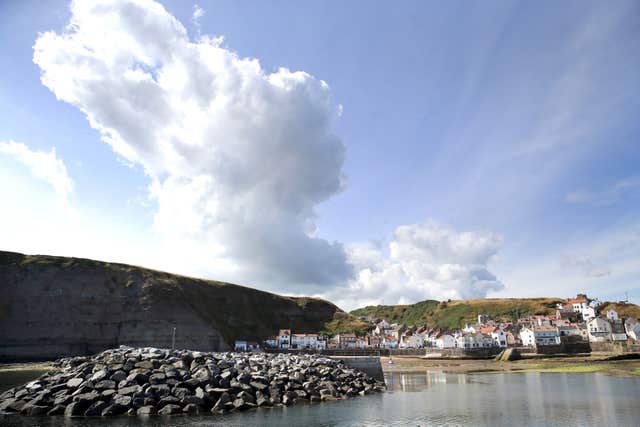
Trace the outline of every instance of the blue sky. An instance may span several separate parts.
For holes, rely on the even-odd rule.
[[[26,252],[95,257],[236,282],[285,293],[322,295],[349,309],[365,303],[393,303],[452,297],[567,295],[584,290],[601,298],[640,298],[640,100],[640,57],[640,8],[636,2],[476,2],[405,2],[394,7],[368,2],[197,2],[163,1],[164,10],[151,2],[104,2],[109,14],[76,3],[73,14],[67,1],[0,3],[0,142],[0,177],[5,183],[0,193],[9,206],[1,211],[0,248]],[[212,104],[228,98],[250,107],[236,111],[226,104],[215,110],[204,108],[201,99]],[[98,51],[97,62],[83,70],[79,45]],[[148,73],[153,88],[143,89],[144,78],[122,77],[124,68]],[[252,69],[242,58],[259,59],[260,70]],[[167,73],[170,65],[186,72],[185,76]],[[218,58],[227,65],[211,65],[206,56]],[[113,39],[98,32],[103,25],[112,31]],[[72,182],[71,190],[61,190],[60,180]],[[190,81],[176,90],[172,80]],[[291,71],[271,79],[282,66]],[[167,103],[162,112],[153,96]],[[52,163],[65,165],[47,174]],[[64,30],[72,18],[78,28]],[[246,84],[234,85],[233,75]]]

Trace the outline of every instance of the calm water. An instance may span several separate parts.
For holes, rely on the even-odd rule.
[[[464,425],[487,426],[640,426],[640,378],[617,378],[595,373],[585,374],[567,374],[545,373],[456,375],[430,372],[422,374],[390,374],[386,378],[389,389],[386,393],[336,402],[297,406],[280,409],[267,409],[221,417],[210,416],[196,417],[151,418],[147,420],[132,418],[103,419],[25,418],[13,416],[0,417],[0,425],[27,427],[68,425],[75,427],[104,425],[117,426],[149,426],[162,425],[185,426],[437,426]]]

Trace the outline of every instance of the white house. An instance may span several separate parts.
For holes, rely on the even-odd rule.
[[[501,329],[497,327],[491,326],[481,328],[480,332],[484,334],[489,335],[495,342],[497,346],[503,347],[507,347],[507,338],[505,332]]]
[[[434,343],[437,348],[443,349],[448,348],[452,348],[456,347],[456,339],[452,336],[448,334],[444,334],[436,338]]]
[[[466,349],[483,348],[494,347],[495,343],[491,337],[478,333],[476,334],[465,334],[461,335],[456,338],[456,347]]]
[[[422,348],[424,345],[424,336],[416,333],[410,335],[402,335],[399,346],[401,348]]]
[[[383,319],[377,324],[375,330],[374,328],[374,333],[377,335],[386,335],[388,330],[391,329],[391,325],[385,320]]]
[[[477,324],[468,324],[468,322],[462,330],[465,333],[474,333],[479,332],[480,326]]]
[[[590,306],[588,306],[582,309],[582,316],[584,321],[587,322],[592,319],[596,317],[596,313],[594,308]]]
[[[523,345],[531,347],[543,345],[551,345],[560,344],[560,340],[557,329],[554,327],[546,325],[536,326],[532,328],[523,328],[520,332],[520,337]]]
[[[317,334],[310,333],[308,334],[291,334],[291,347],[295,349],[322,349],[326,348],[326,343],[324,339]]]
[[[248,347],[247,346],[247,341],[245,340],[235,340],[234,349],[236,351],[247,351]]]
[[[596,317],[588,322],[587,326],[589,337],[589,342],[608,342],[612,340],[612,331],[611,324],[606,320],[600,317]]]
[[[392,349],[398,348],[398,342],[395,337],[387,335],[388,336],[383,336],[383,338],[381,344],[383,348]]]
[[[368,345],[367,340],[363,338],[358,337],[356,338],[355,347],[359,349],[364,349],[368,347]]]
[[[595,309],[590,305],[590,299],[584,294],[578,294],[576,298],[567,299],[569,304],[570,304],[574,311],[581,313],[584,321],[587,322],[592,319],[596,317]]]
[[[533,330],[535,337],[536,346],[543,345],[555,345],[560,344],[560,340],[557,329],[555,327],[547,325],[543,325],[534,327]]]
[[[279,331],[278,338],[278,347],[282,349],[287,349],[291,347],[291,330],[287,329],[282,329]]]
[[[611,309],[609,309],[606,314],[607,319],[611,321],[619,320],[619,318],[618,314],[615,310]]]
[[[535,335],[532,329],[525,327],[520,330],[520,331],[519,335],[522,342],[523,346],[532,347],[536,346],[535,345]]]
[[[278,336],[271,336],[266,339],[265,338],[265,343],[266,347],[275,348],[279,347],[279,343]]]
[[[570,324],[566,325],[558,325],[557,327],[559,337],[577,336],[581,336],[581,333],[577,325],[573,325]]]

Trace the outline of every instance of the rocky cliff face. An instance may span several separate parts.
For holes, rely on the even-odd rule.
[[[285,327],[304,332],[318,331],[341,310],[331,303],[318,299],[285,297],[232,284],[195,279],[132,266],[81,259],[45,256],[32,256],[0,251],[0,360],[26,360],[47,359],[70,355],[91,354],[119,345],[169,347],[174,326],[176,330],[176,347],[195,350],[216,351],[229,349],[236,338],[261,339]]]

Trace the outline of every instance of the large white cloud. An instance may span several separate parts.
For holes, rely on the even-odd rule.
[[[54,147],[48,152],[37,150],[31,150],[27,145],[13,141],[0,141],[0,154],[8,155],[27,167],[31,174],[36,178],[45,182],[50,185],[62,201],[66,203],[73,190],[73,181],[69,176],[63,160],[57,157]]]
[[[353,274],[342,245],[316,237],[315,207],[342,189],[343,144],[330,130],[336,113],[327,84],[304,72],[292,72],[283,68],[271,73],[264,71],[257,59],[243,58],[222,46],[221,39],[206,37],[191,42],[184,27],[159,4],[149,0],[72,1],[70,23],[62,33],[48,32],[41,34],[34,45],[34,61],[42,71],[41,81],[60,99],[79,108],[115,152],[133,165],[141,165],[151,180],[150,195],[157,203],[155,226],[172,242],[199,242],[198,250],[207,251],[212,258],[230,264],[236,279],[263,285],[329,285],[348,280]]]
[[[414,302],[426,299],[464,299],[485,297],[489,291],[500,291],[504,286],[488,269],[491,261],[495,258],[503,243],[501,236],[491,232],[460,232],[430,220],[420,224],[398,226],[387,248],[373,243],[349,245],[349,258],[358,271],[357,279],[351,282],[348,288],[330,293],[326,295],[346,308],[383,303],[389,304]]]

